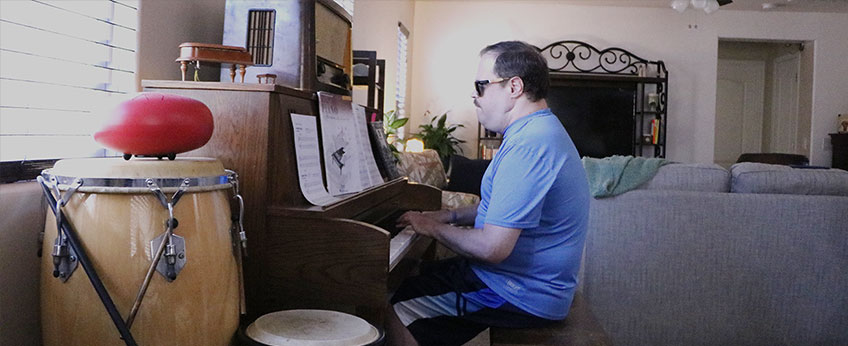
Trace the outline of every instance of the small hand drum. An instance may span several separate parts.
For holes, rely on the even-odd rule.
[[[356,316],[334,311],[324,310],[286,310],[267,314],[260,317],[248,326],[245,332],[247,338],[242,337],[242,346],[374,346],[384,344],[384,334],[368,322]]]

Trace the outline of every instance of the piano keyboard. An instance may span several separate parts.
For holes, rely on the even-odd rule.
[[[404,257],[411,247],[411,246],[419,236],[418,234],[414,232],[410,226],[408,226],[391,238],[389,256],[389,271],[391,272],[398,263]]]

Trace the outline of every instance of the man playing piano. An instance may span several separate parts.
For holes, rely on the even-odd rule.
[[[481,184],[481,201],[478,206],[432,212],[407,212],[397,220],[399,226],[411,226],[415,232],[435,239],[460,255],[425,268],[419,276],[407,278],[392,298],[388,324],[388,343],[396,345],[461,345],[490,326],[521,328],[540,326],[566,317],[577,286],[577,276],[587,227],[590,198],[585,174],[576,148],[558,119],[549,109],[545,99],[549,85],[548,68],[545,60],[534,47],[522,42],[511,41],[498,43],[482,49],[473,98],[480,123],[487,129],[504,134],[502,145],[488,167]],[[473,228],[462,228],[455,225],[473,225]]]

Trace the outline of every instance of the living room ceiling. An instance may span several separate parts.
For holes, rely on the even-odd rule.
[[[721,6],[721,10],[767,11],[770,12],[812,12],[835,13],[848,13],[848,0],[733,0],[733,2],[727,5]],[[546,1],[577,4],[583,5],[604,6],[639,7],[645,7],[670,8],[670,0],[542,0]],[[771,4],[769,9],[764,9],[764,4]],[[466,0],[449,0],[452,1],[468,1]]]

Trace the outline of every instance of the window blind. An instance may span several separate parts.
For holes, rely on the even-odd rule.
[[[396,77],[396,93],[395,102],[396,116],[399,118],[403,118],[407,117],[405,108],[406,104],[407,76],[408,70],[407,66],[408,52],[408,40],[409,32],[402,23],[398,22],[398,27],[397,68]],[[402,127],[399,131],[399,135],[402,139],[405,131]]]
[[[136,50],[137,42],[136,32],[138,0],[116,0],[60,1],[35,0],[31,1],[0,1],[0,161],[7,162],[79,157],[102,156],[108,154],[91,136],[101,125],[102,115],[113,105],[135,89]]]

